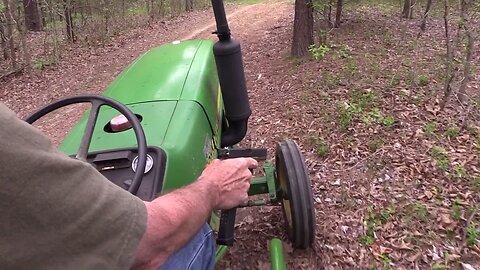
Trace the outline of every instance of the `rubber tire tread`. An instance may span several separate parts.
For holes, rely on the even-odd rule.
[[[276,162],[277,170],[280,170],[279,166],[284,166],[287,177],[287,184],[289,200],[292,213],[292,226],[291,231],[288,230],[288,222],[286,221],[287,232],[294,248],[305,249],[312,245],[315,235],[314,212],[313,199],[311,187],[311,182],[305,164],[303,157],[296,143],[290,140],[286,140],[277,144]]]

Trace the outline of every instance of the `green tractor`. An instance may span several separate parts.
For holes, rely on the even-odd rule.
[[[222,0],[212,0],[217,27],[218,41],[200,40],[178,41],[152,49],[132,63],[106,90],[101,96],[91,95],[67,98],[44,107],[27,118],[27,123],[32,123],[44,115],[59,108],[76,103],[91,103],[91,109],[77,122],[59,148],[66,154],[89,163],[112,182],[144,200],[150,201],[161,194],[188,184],[196,180],[208,162],[216,158],[252,157],[265,161],[267,154],[265,149],[246,149],[233,147],[244,139],[247,129],[247,122],[251,113],[247,92],[240,43],[231,38]],[[240,207],[267,205],[280,205],[283,209],[286,230],[293,247],[305,249],[312,245],[314,237],[314,209],[309,178],[301,152],[295,142],[287,140],[276,144],[275,164],[264,162],[262,177],[253,177],[249,192],[251,196],[265,194],[264,199],[251,200]],[[234,241],[235,208],[212,214],[211,225],[217,232],[217,263]],[[273,239],[270,243],[272,269],[286,269],[281,240]]]

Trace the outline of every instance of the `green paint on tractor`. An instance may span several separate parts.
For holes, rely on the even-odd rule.
[[[192,40],[168,44],[152,49],[140,57],[127,68],[105,91],[103,94],[125,104],[136,114],[142,117],[141,123],[146,135],[148,145],[162,148],[167,156],[167,161],[162,193],[189,184],[199,176],[208,160],[215,157],[216,153],[214,149],[219,147],[220,136],[223,113],[223,106],[215,63],[212,52],[214,42],[205,40]],[[114,133],[103,130],[109,121],[120,113],[110,108],[102,107],[96,125],[89,151],[109,150],[137,146],[133,130]],[[85,115],[71,131],[60,147],[63,152],[70,155],[75,154],[78,149],[87,120],[87,115]]]

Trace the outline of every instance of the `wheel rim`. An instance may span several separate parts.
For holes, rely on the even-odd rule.
[[[290,204],[290,200],[284,197],[286,193],[288,198],[289,195],[289,191],[285,173],[283,169],[276,173],[279,180],[280,185],[282,192],[284,195],[282,198],[282,205],[285,216],[289,229],[293,228],[292,210]]]

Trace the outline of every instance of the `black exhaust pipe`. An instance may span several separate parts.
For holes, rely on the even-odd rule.
[[[228,122],[228,127],[222,131],[221,147],[231,146],[241,141],[246,136],[248,119],[251,113],[244,72],[241,48],[239,42],[231,38],[231,36],[226,17],[223,0],[212,0],[213,9],[218,30],[214,33],[218,36],[219,41],[216,42],[213,49],[225,108],[225,115]]]

